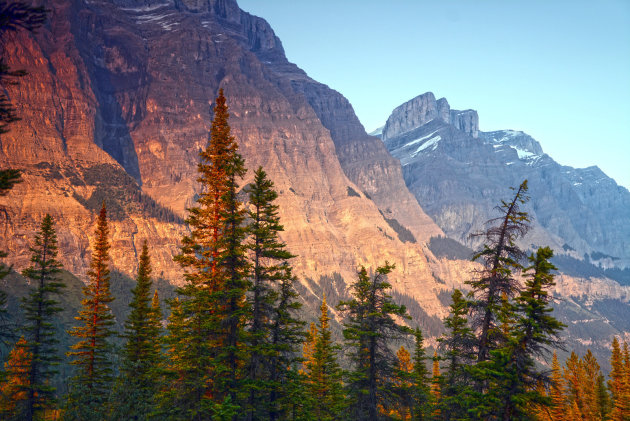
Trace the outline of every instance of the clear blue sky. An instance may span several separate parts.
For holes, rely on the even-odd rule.
[[[368,132],[384,124],[392,109],[419,94],[432,90],[437,97],[446,97],[453,109],[477,109],[482,130],[514,129],[525,131],[541,142],[544,150],[560,163],[577,167],[597,165],[620,184],[630,189],[630,0],[477,0],[390,0],[237,0],[242,9],[267,20],[282,41],[288,58],[317,80],[340,92],[349,99]]]

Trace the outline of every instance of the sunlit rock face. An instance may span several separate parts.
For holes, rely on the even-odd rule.
[[[249,171],[241,185],[251,182],[253,170],[261,164],[276,184],[285,240],[296,257],[292,263],[301,280],[339,273],[347,284],[355,278],[358,265],[374,267],[387,261],[397,265],[391,279],[396,290],[415,298],[429,315],[445,315],[445,308],[436,295],[447,286],[436,282],[435,271],[447,270],[451,263],[437,261],[424,242],[443,231],[425,214],[405,185],[399,161],[391,157],[380,140],[366,134],[345,97],[310,78],[286,59],[281,43],[264,20],[241,11],[234,1],[80,1],[59,0],[51,2],[51,21],[34,36],[24,33],[6,40],[4,46],[12,66],[27,69],[30,75],[7,89],[22,118],[1,139],[0,161],[3,167],[23,168],[24,181],[1,200],[9,215],[3,246],[18,270],[27,265],[29,241],[45,212],[56,218],[63,264],[76,275],[86,274],[96,214],[105,200],[111,220],[112,262],[117,270],[133,276],[143,239],[148,241],[156,275],[178,285],[182,282],[181,270],[171,261],[187,228],[183,221],[199,190],[197,179],[198,152],[207,145],[214,99],[223,87],[231,112],[230,123]]]
[[[374,267],[387,261],[397,266],[390,276],[398,300],[403,299],[433,345],[442,328],[439,319],[447,314],[449,292],[474,276],[469,252],[451,261],[430,248],[429,238],[446,233],[463,241],[488,218],[499,199],[509,197],[508,186],[518,185],[526,174],[529,179],[538,223],[527,241],[561,248],[565,240],[578,253],[594,249],[578,231],[584,227],[598,239],[598,225],[575,226],[576,215],[566,210],[546,222],[542,215],[551,214],[557,204],[596,194],[594,169],[568,171],[569,184],[582,183],[582,189],[559,183],[550,194],[542,194],[536,181],[556,178],[551,161],[532,138],[517,132],[480,133],[477,112],[451,110],[447,101],[426,93],[388,121],[385,143],[366,134],[348,101],[340,94],[315,81],[285,58],[282,44],[265,21],[240,10],[234,1],[154,0],[77,1],[52,0],[50,21],[35,36],[23,33],[2,41],[11,65],[30,72],[19,84],[5,87],[22,120],[12,125],[10,132],[0,135],[0,167],[22,168],[24,181],[0,200],[7,213],[2,245],[17,271],[28,265],[28,247],[45,212],[55,217],[64,267],[83,278],[88,266],[96,216],[104,199],[109,210],[113,266],[123,274],[134,275],[142,242],[148,240],[155,276],[176,285],[182,282],[181,270],[172,260],[187,229],[183,220],[200,187],[196,181],[198,154],[207,144],[214,99],[223,87],[231,111],[230,123],[249,170],[241,186],[251,182],[253,170],[262,165],[276,184],[284,240],[297,256],[293,262],[305,303],[314,307],[324,290],[329,297],[346,295],[359,265]],[[556,292],[576,302],[562,314],[575,321],[574,310],[590,315],[583,320],[610,320],[609,330],[574,324],[573,343],[588,337],[602,346],[625,325],[597,306],[605,300],[625,304],[629,292],[608,279],[564,276]],[[578,208],[594,213],[615,208],[618,198],[610,195],[592,208]],[[623,232],[624,222],[612,211],[606,218]],[[578,297],[598,291],[596,302],[578,303]],[[507,163],[526,170],[518,172],[506,170]],[[553,232],[548,226],[555,225],[568,234]]]

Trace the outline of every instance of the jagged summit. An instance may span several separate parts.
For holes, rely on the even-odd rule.
[[[439,119],[445,123],[450,124],[477,139],[479,132],[479,120],[476,110],[451,110],[449,103],[444,97],[437,100],[432,92],[427,92],[408,101],[394,109],[387,121],[382,133],[383,140],[386,141],[391,138],[398,137],[422,126],[435,119]]]
[[[532,198],[529,210],[535,221],[529,240],[534,244],[549,245],[558,250],[573,249],[581,256],[585,253],[605,253],[618,258],[616,262],[621,266],[630,264],[630,216],[627,211],[630,204],[630,193],[596,167],[580,169],[560,165],[544,152],[539,142],[522,131],[502,130],[487,132],[479,131],[477,113],[471,110],[446,112],[449,103],[444,99],[436,100],[434,95],[429,92],[416,97],[393,110],[382,133],[382,140],[392,155],[401,161],[406,182],[422,206],[448,235],[470,244],[469,234],[482,229],[485,221],[493,216],[492,210],[495,203],[509,193],[508,187],[517,185],[524,179],[528,179]]]

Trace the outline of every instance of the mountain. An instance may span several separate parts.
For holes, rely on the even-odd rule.
[[[220,87],[224,89],[231,115],[230,124],[250,170],[241,186],[251,181],[254,169],[262,165],[277,186],[281,220],[286,229],[282,238],[297,258],[292,262],[312,302],[323,278],[340,276],[344,286],[355,278],[358,265],[374,267],[387,261],[396,265],[395,289],[419,302],[424,313],[441,317],[446,313],[437,295],[447,287],[435,280],[447,273],[464,270],[469,264],[437,260],[425,243],[443,231],[427,216],[406,187],[399,162],[391,157],[380,140],[367,135],[344,96],[317,82],[287,60],[281,43],[265,20],[241,11],[234,0],[190,1],[117,0],[113,1],[53,0],[50,22],[35,35],[20,33],[4,41],[3,48],[11,66],[29,71],[18,85],[5,87],[22,120],[1,138],[0,165],[22,169],[24,181],[0,200],[8,215],[4,245],[16,270],[25,267],[29,260],[28,246],[43,215],[49,212],[57,222],[62,264],[75,275],[85,277],[96,213],[105,199],[112,222],[112,260],[116,270],[131,277],[137,268],[137,255],[144,238],[149,242],[156,275],[174,285],[182,282],[181,270],[172,260],[187,226],[182,222],[200,187],[196,183],[198,152],[207,144],[213,104]]]
[[[526,133],[510,130],[480,132],[477,112],[472,110],[461,111],[451,110],[446,99],[438,99],[430,92],[419,96],[396,108],[388,119],[381,136],[386,147],[402,164],[405,181],[423,208],[444,231],[448,236],[470,245],[475,244],[469,235],[482,229],[485,222],[494,216],[493,209],[500,199],[509,196],[508,186],[518,186],[524,179],[528,180],[531,198],[526,209],[533,218],[533,228],[525,245],[549,245],[560,253],[566,253],[580,259],[588,253],[587,260],[607,266],[630,266],[630,193],[596,167],[581,169],[560,165],[544,152],[540,144]]]
[[[523,166],[516,150],[480,131],[476,111],[452,111],[445,100],[425,98],[404,111],[417,120],[409,124],[400,113],[384,131],[386,143],[366,133],[346,97],[313,79],[286,58],[282,44],[266,21],[242,11],[234,0],[52,0],[47,3],[52,12],[48,23],[36,34],[18,33],[2,41],[2,49],[11,66],[30,72],[16,85],[3,86],[21,118],[0,139],[0,167],[22,169],[24,181],[0,199],[0,205],[5,211],[3,245],[17,271],[27,266],[32,236],[46,212],[55,218],[63,266],[77,279],[85,280],[97,210],[105,200],[111,221],[112,261],[116,274],[111,285],[117,296],[113,310],[119,321],[123,318],[142,240],[148,240],[155,274],[166,297],[182,280],[181,270],[172,260],[187,229],[184,219],[199,190],[197,179],[198,152],[205,147],[213,115],[213,100],[223,87],[231,111],[230,123],[249,171],[241,186],[251,182],[254,169],[262,165],[277,187],[284,241],[297,257],[292,263],[300,281],[298,289],[312,314],[324,292],[331,303],[346,296],[359,264],[374,268],[387,260],[397,266],[390,276],[396,300],[405,304],[432,344],[441,331],[451,291],[472,277],[471,251],[451,238],[463,240],[486,218],[499,199],[511,196],[507,186],[520,184],[522,175],[506,171],[500,152],[514,161],[515,168]],[[558,294],[567,299],[559,310],[570,326],[571,347],[577,348],[591,339],[603,353],[611,335],[629,331],[625,310],[630,289],[609,279],[606,273],[595,271],[590,280],[566,273],[559,278]],[[578,258],[582,252],[601,253],[599,261],[624,256],[607,236],[593,246],[580,230],[609,232],[594,222],[581,226],[577,218],[570,220],[575,239],[556,234],[540,220],[530,241],[556,247],[567,244],[568,258]],[[531,205],[552,212],[557,198],[540,196],[543,202]],[[439,153],[448,146],[433,162],[419,159],[426,154]],[[413,178],[409,162],[424,170]],[[524,139],[515,148],[534,148]],[[400,163],[404,150],[414,157]],[[25,282],[15,275],[4,282]],[[585,294],[599,297],[594,302],[582,298]]]

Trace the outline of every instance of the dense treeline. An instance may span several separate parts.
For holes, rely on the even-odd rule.
[[[67,351],[58,348],[60,333],[52,322],[61,310],[63,287],[53,218],[46,214],[33,240],[31,265],[22,272],[32,288],[21,304],[26,318],[21,326],[13,326],[4,308],[7,294],[0,294],[0,339],[13,345],[0,374],[0,418],[8,420],[62,419],[67,420],[458,420],[630,420],[630,354],[627,343],[613,339],[610,378],[607,382],[592,354],[570,356],[562,368],[554,352],[550,370],[544,368],[551,350],[563,347],[557,337],[563,326],[551,313],[549,290],[554,284],[552,250],[543,247],[528,256],[516,245],[529,228],[529,216],[519,208],[528,200],[526,180],[516,190],[513,198],[498,205],[499,216],[481,234],[485,246],[474,257],[482,267],[468,284],[466,293],[455,289],[439,342],[431,357],[427,356],[423,335],[404,303],[410,298],[393,292],[387,276],[396,268],[386,262],[371,271],[360,266],[348,296],[331,307],[322,292],[319,318],[307,328],[301,317],[301,302],[290,263],[293,256],[278,238],[283,229],[278,216],[274,186],[262,168],[256,169],[253,182],[244,189],[248,197],[246,204],[237,193],[246,169],[229,126],[226,100],[221,90],[215,105],[209,144],[200,154],[199,179],[202,190],[186,221],[190,228],[175,259],[185,271],[184,283],[163,310],[151,277],[151,257],[145,241],[139,259],[139,265],[120,348],[116,349],[110,278],[110,240],[106,202],[102,201],[94,235],[90,268],[75,326],[66,332],[77,340]],[[45,21],[45,10],[17,1],[0,5],[0,33],[21,29],[33,30]],[[63,351],[75,374],[65,381],[67,392],[61,393],[54,388]],[[17,118],[7,97],[0,94],[0,133]],[[0,195],[9,194],[14,184],[20,181],[19,170],[0,170]],[[343,345],[333,340],[330,322],[333,310],[343,325]],[[0,79],[20,77],[23,73],[9,70],[0,59]],[[419,309],[410,309],[416,318],[425,314]],[[10,270],[0,265],[0,278]]]
[[[143,245],[121,348],[115,351],[114,317],[108,305],[115,299],[110,292],[110,239],[105,201],[97,219],[90,269],[75,327],[67,332],[77,339],[65,355],[74,368],[74,376],[67,380],[67,393],[60,396],[52,385],[63,350],[57,349],[58,333],[52,325],[63,293],[54,221],[46,214],[33,242],[31,264],[22,274],[31,280],[31,293],[23,299],[24,325],[12,330],[5,318],[1,327],[5,338],[14,342],[0,379],[0,418],[9,419],[121,420],[126,419],[185,420],[561,420],[624,420],[630,418],[630,357],[627,344],[613,340],[610,379],[607,383],[590,351],[581,358],[572,353],[562,369],[554,352],[550,370],[543,368],[551,350],[562,347],[557,336],[564,326],[552,316],[549,292],[554,283],[551,249],[542,247],[527,257],[516,243],[529,229],[529,216],[518,208],[527,201],[527,181],[517,188],[514,197],[497,207],[500,214],[482,234],[485,245],[475,257],[483,266],[468,284],[468,293],[455,289],[442,334],[432,357],[427,356],[422,333],[397,294],[393,293],[387,276],[396,268],[386,262],[372,272],[361,266],[348,296],[331,308],[322,294],[319,319],[307,328],[300,316],[301,303],[289,261],[294,257],[277,237],[282,230],[273,185],[262,168],[256,169],[253,182],[245,187],[247,203],[239,201],[239,181],[246,171],[228,123],[228,109],[222,91],[216,101],[210,141],[201,155],[199,182],[204,186],[195,206],[189,210],[190,235],[184,237],[180,254],[174,257],[185,271],[185,283],[163,310],[151,278],[151,261],[148,246]],[[342,324],[344,343],[334,343],[330,328],[330,312],[334,310]],[[339,356],[343,345],[345,358]]]

